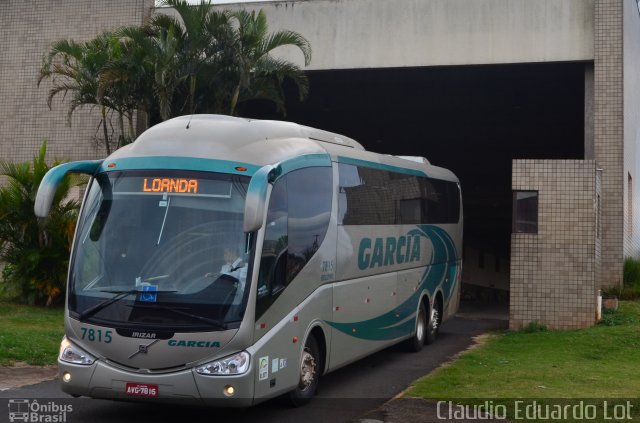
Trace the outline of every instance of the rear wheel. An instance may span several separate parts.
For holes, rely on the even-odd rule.
[[[432,306],[426,333],[426,344],[432,344],[436,340],[439,329],[442,316],[442,312],[440,303],[437,297],[434,301]]]
[[[305,344],[300,362],[299,373],[299,382],[297,387],[289,393],[289,397],[290,403],[294,406],[301,406],[309,402],[313,397],[317,390],[321,370],[320,365],[320,352],[318,343],[313,335],[310,335]]]
[[[407,342],[407,346],[409,351],[416,352],[420,351],[423,347],[425,342],[425,338],[427,330],[427,322],[426,315],[427,315],[424,303],[421,301],[416,318],[416,323],[415,332],[413,336]]]

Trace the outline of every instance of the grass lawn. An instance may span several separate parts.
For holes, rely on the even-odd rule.
[[[576,399],[593,398],[635,398],[634,415],[640,411],[640,403],[637,399],[640,394],[640,302],[621,302],[619,311],[605,314],[603,321],[595,327],[574,331],[512,331],[488,335],[484,343],[473,349],[464,353],[452,363],[415,382],[406,395],[430,399],[454,399],[460,403],[481,404],[486,399],[539,399],[572,398]]]
[[[47,308],[26,306],[0,302],[0,366],[10,366],[19,361],[34,365],[48,365],[56,363],[60,342],[64,333],[64,310],[60,308],[51,309]]]

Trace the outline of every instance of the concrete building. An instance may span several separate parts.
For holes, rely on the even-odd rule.
[[[141,24],[145,15],[151,12],[154,0],[89,0],[33,1],[8,0],[0,2],[0,42],[3,54],[0,65],[0,155],[4,160],[27,161],[31,159],[43,141],[48,140],[48,156],[69,159],[104,157],[104,149],[99,146],[99,110],[86,108],[75,111],[69,122],[67,118],[68,102],[63,100],[61,95],[55,98],[51,110],[47,105],[47,98],[51,84],[47,80],[37,87],[43,56],[53,42],[63,39],[72,39],[79,42],[89,40],[105,30],[127,25]]]
[[[308,71],[312,94],[301,104],[292,96],[286,119],[342,133],[358,140],[370,150],[392,154],[423,155],[433,163],[452,169],[461,178],[465,207],[464,279],[467,284],[491,287],[510,294],[510,326],[515,329],[534,320],[556,328],[577,328],[594,324],[597,290],[621,284],[624,256],[640,257],[640,222],[638,196],[640,105],[640,15],[637,0],[404,0],[398,3],[381,0],[311,0],[266,2],[219,6],[265,10],[272,29],[290,29],[305,35],[314,50]],[[70,128],[66,123],[66,106],[57,103],[50,112],[46,105],[46,87],[35,87],[42,53],[50,41],[61,38],[87,39],[110,27],[140,22],[152,6],[148,0],[106,2],[93,0],[26,2],[11,0],[0,4],[0,18],[5,56],[0,72],[0,155],[13,160],[28,160],[44,137],[49,139],[53,154],[72,159],[96,157],[102,154],[87,141],[96,135],[97,113],[74,114]],[[278,118],[268,104],[256,103],[244,110],[249,117]],[[281,55],[302,64],[302,57],[283,49]]]

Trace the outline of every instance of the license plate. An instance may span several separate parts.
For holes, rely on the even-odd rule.
[[[127,395],[135,396],[158,397],[158,386],[156,385],[135,383],[127,383],[125,391]]]

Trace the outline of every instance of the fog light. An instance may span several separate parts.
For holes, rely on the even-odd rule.
[[[65,382],[69,382],[71,379],[71,374],[68,372],[64,372],[62,378],[63,381]]]
[[[233,396],[235,393],[235,389],[233,386],[227,385],[229,386],[225,386],[223,390],[224,394],[225,395],[229,397]]]

